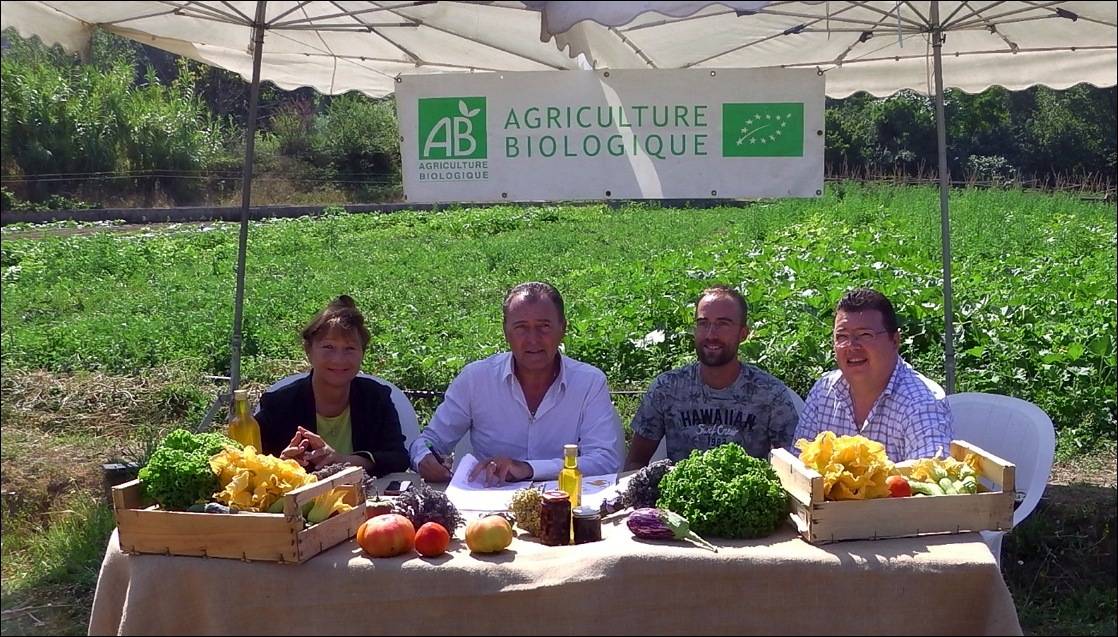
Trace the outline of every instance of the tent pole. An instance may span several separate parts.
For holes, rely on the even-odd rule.
[[[257,3],[255,19],[253,23],[253,68],[250,88],[248,121],[246,128],[245,156],[242,179],[242,198],[237,267],[233,333],[231,343],[230,394],[238,388],[240,379],[240,364],[242,340],[242,328],[246,254],[254,156],[254,146],[261,67],[261,60],[266,12],[266,1],[262,0]]]
[[[947,155],[944,106],[944,93],[941,50],[943,38],[939,17],[939,1],[933,0],[930,4],[935,91],[935,101],[940,195],[942,263],[943,274],[944,314],[945,332],[944,336],[945,356],[946,391],[949,395],[955,392],[955,357],[953,339],[953,304],[951,278],[951,258],[949,204],[949,175],[947,165]]]

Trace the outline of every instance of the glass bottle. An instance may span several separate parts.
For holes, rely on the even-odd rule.
[[[558,489],[568,493],[572,508],[580,506],[582,487],[582,475],[577,466],[577,458],[578,446],[574,444],[566,444],[564,448],[564,466],[558,476]]]
[[[228,425],[228,436],[245,446],[252,446],[258,453],[262,453],[261,448],[261,434],[259,425],[249,410],[247,390],[238,389],[234,391],[234,403],[230,413],[230,417]]]

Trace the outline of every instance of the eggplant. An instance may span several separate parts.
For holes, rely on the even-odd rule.
[[[654,508],[640,508],[631,513],[627,521],[627,526],[637,538],[658,540],[667,539],[681,540],[688,539],[717,553],[717,548],[690,530],[688,521],[676,513],[666,510]]]

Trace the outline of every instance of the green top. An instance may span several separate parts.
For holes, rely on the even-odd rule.
[[[343,412],[334,417],[327,417],[316,413],[317,433],[340,455],[353,455],[350,409],[348,405]]]

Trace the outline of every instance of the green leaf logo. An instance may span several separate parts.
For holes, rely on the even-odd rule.
[[[421,160],[448,159],[487,159],[486,97],[450,97],[445,98],[426,98],[418,100],[418,132],[419,156]]]
[[[472,118],[480,113],[481,108],[476,108],[472,110],[468,108],[465,101],[459,99],[458,105],[459,111],[463,117]]]

